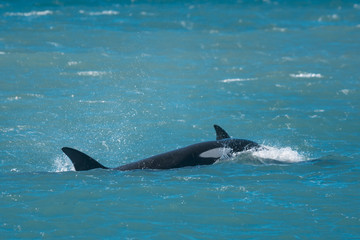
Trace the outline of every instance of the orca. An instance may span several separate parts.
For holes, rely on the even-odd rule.
[[[214,125],[216,133],[216,141],[208,141],[195,144],[168,152],[157,155],[135,162],[134,162],[113,168],[109,168],[104,166],[89,156],[75,149],[63,146],[62,151],[69,157],[73,164],[76,171],[83,171],[100,168],[103,169],[111,169],[123,171],[139,169],[167,169],[180,168],[189,166],[206,165],[210,165],[223,158],[227,158],[232,156],[232,154],[253,149],[257,150],[262,147],[255,142],[243,139],[231,138],[227,132],[218,125]]]

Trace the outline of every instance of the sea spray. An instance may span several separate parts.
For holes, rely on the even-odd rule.
[[[274,160],[281,162],[288,163],[293,163],[300,162],[308,160],[308,158],[304,155],[294,150],[290,147],[286,147],[280,148],[268,146],[264,146],[264,149],[257,151],[253,151],[252,154],[253,156],[265,159],[269,159]]]
[[[75,171],[75,169],[73,165],[69,159],[65,156],[58,156],[54,159],[51,171],[56,172],[62,172],[71,171]]]

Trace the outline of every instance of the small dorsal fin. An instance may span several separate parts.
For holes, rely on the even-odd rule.
[[[216,140],[220,140],[228,138],[230,138],[229,134],[223,129],[219,126],[215,124],[214,126],[216,133]]]

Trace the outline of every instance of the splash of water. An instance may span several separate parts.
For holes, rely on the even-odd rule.
[[[71,171],[75,171],[75,169],[73,165],[69,159],[67,157],[63,156],[59,156],[54,159],[52,169],[53,172],[62,172]]]
[[[264,159],[269,159],[281,162],[288,163],[293,163],[305,161],[309,160],[306,156],[289,147],[279,148],[268,146],[264,146],[264,149],[256,151],[253,151],[252,154],[255,158],[256,157]]]

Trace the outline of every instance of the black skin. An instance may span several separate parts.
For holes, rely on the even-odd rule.
[[[211,155],[201,156],[202,153],[216,149],[224,149],[226,148],[230,151],[224,152],[225,155],[244,151],[251,149],[256,149],[260,148],[260,145],[254,142],[248,140],[232,138],[220,127],[214,124],[218,140],[199,143],[175,150],[150,157],[142,160],[111,169],[123,171],[139,169],[165,169],[180,168],[189,166],[206,165],[210,165],[214,163],[222,157],[225,157],[220,154],[212,156]],[[70,159],[73,163],[76,171],[84,171],[98,168],[109,169],[102,165],[92,158],[85,154],[75,149],[65,147],[61,149]]]

